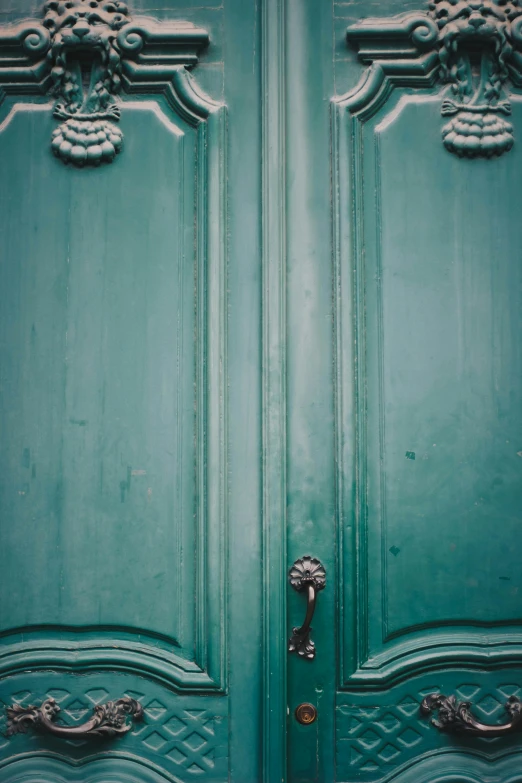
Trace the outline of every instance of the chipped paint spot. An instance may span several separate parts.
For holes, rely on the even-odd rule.
[[[131,472],[131,476],[144,476],[147,474],[146,470],[138,469],[132,469]]]

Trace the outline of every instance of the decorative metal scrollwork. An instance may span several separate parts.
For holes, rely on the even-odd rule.
[[[468,701],[457,702],[456,697],[433,693],[426,696],[421,703],[421,714],[426,716],[438,712],[438,718],[434,718],[430,721],[436,728],[446,732],[464,733],[490,737],[502,735],[513,731],[522,726],[522,702],[517,698],[513,696],[509,698],[505,705],[505,709],[511,719],[508,723],[491,725],[481,723],[471,712],[472,703]]]
[[[294,627],[288,646],[288,652],[296,652],[302,657],[312,660],[315,656],[315,645],[310,637],[311,629],[310,625],[314,614],[318,591],[324,589],[326,582],[326,571],[319,560],[308,555],[295,561],[289,573],[289,582],[297,592],[307,591],[307,610],[304,623],[301,627]]]
[[[132,727],[132,721],[139,721],[143,719],[143,708],[135,699],[128,697],[123,697],[119,699],[95,706],[93,716],[86,722],[77,726],[65,726],[54,722],[54,718],[60,713],[60,707],[53,698],[46,699],[39,708],[31,705],[24,707],[18,704],[7,708],[8,721],[6,735],[10,736],[19,733],[26,733],[31,727],[63,738],[94,737],[110,737],[127,733]]]

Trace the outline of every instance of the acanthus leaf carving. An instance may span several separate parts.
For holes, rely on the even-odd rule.
[[[512,123],[507,118],[511,113],[511,104],[507,88],[508,80],[518,85],[522,78],[522,9],[515,0],[431,0],[428,11],[387,19],[368,19],[351,26],[347,31],[348,39],[358,44],[361,60],[379,64],[383,72],[407,80],[409,71],[414,72],[405,59],[424,61],[429,65],[424,81],[428,84],[434,72],[440,82],[450,86],[442,102],[441,115],[449,120],[442,126],[442,141],[447,150],[461,157],[494,157],[510,150],[514,142]]]
[[[52,134],[51,147],[57,158],[80,167],[111,162],[123,147],[123,134],[117,124],[120,119],[120,108],[115,98],[126,83],[125,68],[128,61],[134,61],[131,73],[136,72],[145,83],[151,78],[157,82],[172,81],[178,70],[192,67],[197,62],[199,50],[208,44],[208,33],[189,23],[160,23],[145,17],[132,17],[126,4],[118,0],[47,0],[42,8],[43,21],[27,20],[13,27],[0,29],[0,81],[10,86],[36,82],[55,99],[54,116],[63,121]],[[147,57],[147,46],[162,44],[161,66],[157,67],[152,57]],[[26,61],[12,58],[13,46],[18,46]],[[3,58],[4,51],[10,54]]]

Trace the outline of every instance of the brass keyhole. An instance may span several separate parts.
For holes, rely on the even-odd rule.
[[[298,722],[304,725],[308,725],[314,722],[317,718],[317,710],[315,706],[309,703],[302,703],[296,708],[295,712],[295,716]]]

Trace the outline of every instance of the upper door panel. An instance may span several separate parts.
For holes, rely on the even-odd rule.
[[[4,58],[0,75],[5,92],[0,137],[3,176],[2,201],[1,331],[3,348],[2,509],[8,524],[3,532],[2,593],[12,597],[2,605],[1,634],[17,658],[20,635],[36,644],[31,661],[38,663],[38,648],[65,655],[64,639],[74,637],[93,660],[106,658],[109,639],[118,639],[120,664],[128,657],[178,683],[191,677],[195,685],[222,686],[220,598],[223,594],[222,513],[221,363],[224,339],[220,312],[224,269],[223,164],[223,108],[195,91],[185,67],[192,65],[208,39],[206,31],[184,23],[159,23],[107,5],[47,3],[42,22],[22,22],[2,31]],[[17,97],[26,93],[44,94],[50,90],[55,103]],[[222,587],[206,600],[208,578]],[[212,661],[207,655],[209,629],[215,637]],[[117,101],[122,83],[135,97]]]
[[[343,645],[347,677],[378,684],[420,666],[437,666],[444,660],[512,659],[519,647],[520,599],[516,582],[521,485],[518,434],[522,428],[520,380],[522,369],[519,347],[522,280],[517,237],[517,212],[522,190],[517,173],[522,153],[507,137],[522,123],[522,104],[516,95],[509,96],[505,77],[495,95],[489,85],[500,66],[488,49],[497,27],[468,53],[469,32],[451,34],[461,49],[448,65],[470,75],[469,94],[461,95],[460,81],[440,86],[446,39],[431,15],[421,14],[359,23],[348,30],[363,59],[374,63],[370,76],[360,89],[335,105],[335,171],[339,184],[339,243],[342,284],[348,283],[348,268],[355,269],[354,287],[344,288],[339,301],[344,350],[342,366],[356,372],[354,414],[345,405],[340,430],[347,433],[355,420],[356,450],[345,461],[346,504],[355,501],[356,539],[343,537],[350,611],[358,610],[344,625],[349,645]],[[352,297],[355,333],[344,314]],[[358,478],[356,496],[351,496],[351,469]],[[357,651],[351,646],[353,622],[357,623]],[[464,127],[468,117],[476,119],[469,132]],[[509,123],[503,120],[507,105],[512,113]],[[362,576],[358,583],[348,576],[355,571]],[[484,648],[484,632],[494,648]],[[476,148],[462,139],[479,139]],[[447,129],[462,126],[462,134]],[[492,128],[486,137],[479,128]]]

